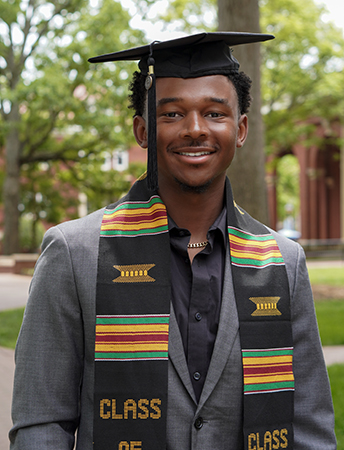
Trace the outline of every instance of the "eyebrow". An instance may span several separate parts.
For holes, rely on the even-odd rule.
[[[182,98],[174,97],[165,97],[167,98],[163,98],[158,101],[157,104],[158,107],[170,103],[182,102],[183,100]],[[229,106],[230,106],[228,99],[223,98],[211,97],[207,97],[203,100],[226,105]]]
[[[181,98],[173,97],[166,97],[168,98],[163,98],[158,101],[157,104],[158,107],[170,103],[174,103],[182,100]]]
[[[227,106],[230,106],[230,104],[228,100],[229,99],[224,98],[210,97],[205,99],[208,101],[210,101],[216,103],[223,104]]]

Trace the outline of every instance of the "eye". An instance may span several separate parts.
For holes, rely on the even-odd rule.
[[[178,116],[179,114],[176,112],[167,112],[163,114],[165,117],[171,118],[174,118]]]
[[[211,112],[205,115],[212,118],[216,118],[223,117],[223,114],[219,112]]]

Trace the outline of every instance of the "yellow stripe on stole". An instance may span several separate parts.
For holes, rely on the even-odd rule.
[[[116,221],[116,224],[120,230],[135,230],[138,228],[156,228],[158,227],[167,225],[167,220],[163,218],[164,219],[150,220],[145,220],[139,221],[132,223],[122,222]],[[101,229],[103,231],[108,230],[112,230],[114,222],[111,222],[107,224],[102,224]]]
[[[112,213],[110,214],[106,214],[106,219],[113,219],[114,217],[121,216],[132,216],[149,215],[157,211],[165,211],[166,209],[164,205],[159,203],[157,204],[147,208],[140,208],[136,209],[124,208],[116,210]]]
[[[245,251],[241,250],[236,250],[232,248],[231,251],[231,255],[235,257],[241,257],[245,256],[245,258],[249,258],[261,260],[267,260],[265,259],[276,257],[274,258],[279,258],[281,257],[281,253],[279,251],[275,250],[270,251],[262,253],[260,252]]]
[[[294,381],[294,377],[292,373],[289,372],[285,374],[274,375],[268,374],[270,375],[253,376],[245,375],[244,379],[244,383],[245,385],[256,384],[275,382]]]
[[[162,204],[162,206],[151,208],[129,209],[119,209],[111,214],[106,214],[104,218],[105,218],[106,222],[111,221],[112,221],[118,217],[134,217],[151,216],[157,212],[161,211],[165,212],[165,208]],[[165,219],[167,221],[166,216]]]
[[[254,365],[258,367],[261,367],[265,365],[275,365],[281,363],[292,363],[292,359],[293,359],[292,355],[286,355],[284,356],[280,356],[258,357],[244,357],[243,360],[243,365],[246,367]]]
[[[108,325],[96,325],[96,334],[135,334],[141,332],[153,333],[160,332],[168,333],[169,325],[167,324],[130,324],[126,325],[126,324],[122,325],[118,324],[110,324]]]
[[[239,245],[244,247],[249,246],[263,248],[271,246],[277,246],[276,242],[273,238],[268,240],[262,240],[262,241],[251,239],[244,239],[233,234],[230,234],[230,240],[235,243]]]
[[[110,344],[112,343],[104,344],[95,344],[95,352],[130,352],[137,351],[141,352],[148,351],[168,351],[168,343],[160,343],[162,344],[156,343],[140,343],[122,344],[124,343],[118,344]]]

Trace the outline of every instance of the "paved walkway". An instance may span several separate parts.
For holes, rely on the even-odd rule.
[[[8,432],[11,426],[11,414],[10,416],[11,407],[12,389],[14,370],[14,351],[0,347],[0,396],[1,400],[0,409],[0,450],[9,450],[9,445]]]
[[[11,417],[10,413],[14,370],[14,351],[12,350],[0,347],[0,397],[1,401],[0,406],[0,450],[9,450],[8,432],[11,426]],[[27,299],[31,277],[4,273],[0,273],[0,310],[14,309],[25,306]]]
[[[14,351],[0,347],[0,397],[1,401],[0,406],[0,450],[9,450],[8,432],[11,426],[11,420],[10,415],[14,366]],[[18,275],[0,273],[0,310],[13,309],[25,306],[30,282],[30,277]],[[324,353],[326,364],[329,365],[337,363],[344,363],[344,347],[324,347]],[[343,264],[343,262],[335,262],[331,265],[336,266]],[[319,264],[317,261],[313,264]]]
[[[17,275],[8,273],[0,273],[0,311],[8,309],[15,309],[26,305],[29,287],[31,281],[31,277],[21,275]]]

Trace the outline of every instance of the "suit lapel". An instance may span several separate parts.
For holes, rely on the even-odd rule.
[[[206,401],[216,385],[223,371],[232,350],[234,342],[239,330],[239,323],[233,287],[229,251],[227,250],[226,254],[225,271],[220,319],[218,332],[214,347],[213,353],[208,372],[203,389],[198,407],[199,410]]]
[[[197,404],[187,365],[185,354],[180,333],[178,324],[174,312],[173,305],[171,304],[170,318],[169,331],[169,357],[184,385],[194,402]]]

